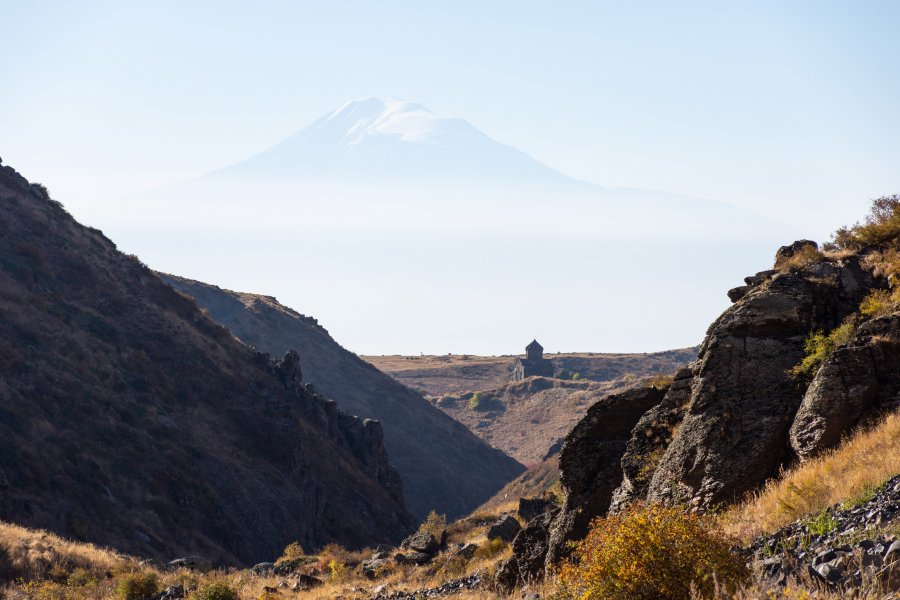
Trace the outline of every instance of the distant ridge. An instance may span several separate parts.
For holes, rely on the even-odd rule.
[[[177,289],[194,298],[211,316],[245,342],[278,356],[287,348],[295,348],[299,354],[305,381],[337,401],[342,410],[381,421],[390,458],[403,478],[405,501],[414,515],[422,519],[433,509],[452,519],[467,514],[489,498],[505,484],[523,471],[524,467],[501,451],[491,447],[416,393],[340,346],[315,319],[301,315],[267,296],[229,291],[210,285],[161,273],[162,278]]]

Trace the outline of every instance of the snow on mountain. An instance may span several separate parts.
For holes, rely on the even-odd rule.
[[[220,171],[216,175],[251,177],[289,177],[319,182],[335,179],[341,182],[366,179],[409,181],[428,179],[460,183],[534,180],[577,183],[516,149],[495,141],[462,119],[438,116],[419,103],[373,97],[349,102],[317,120],[276,145],[249,159]]]

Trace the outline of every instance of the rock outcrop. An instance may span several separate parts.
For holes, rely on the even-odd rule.
[[[856,309],[865,294],[874,284],[873,276],[862,268],[858,257],[814,263],[797,272],[776,273],[755,287],[712,324],[700,350],[696,373],[691,382],[691,397],[676,433],[653,472],[647,491],[647,500],[668,502],[687,502],[701,508],[732,501],[773,475],[789,458],[788,433],[803,396],[803,388],[787,372],[803,359],[805,338],[816,329],[832,330]]]
[[[792,371],[805,357],[805,342],[814,331],[830,332],[849,318],[857,320],[860,303],[871,291],[885,287],[886,282],[869,271],[861,255],[824,255],[813,242],[802,240],[778,250],[776,270],[763,271],[745,279],[746,285],[731,295],[735,303],[710,326],[696,361],[678,371],[667,389],[640,389],[598,401],[565,439],[559,462],[564,500],[561,512],[549,519],[545,568],[552,569],[565,554],[570,542],[583,537],[592,518],[622,509],[635,500],[687,504],[701,510],[736,500],[777,474],[780,468],[799,458],[803,459],[836,445],[843,434],[882,411],[897,407],[900,396],[900,314],[863,321],[851,342],[829,355],[810,384]],[[514,559],[503,573],[531,574],[545,533],[528,525],[514,544]]]
[[[665,391],[653,387],[627,391],[621,394],[607,396],[592,406],[584,417],[566,438],[560,455],[561,481],[566,497],[560,513],[554,521],[549,538],[548,561],[555,562],[567,554],[569,549],[568,542],[582,538],[586,534],[590,520],[608,511],[614,490],[622,478],[621,458],[634,426],[645,412],[662,401]]]
[[[675,375],[662,401],[644,414],[633,429],[621,460],[622,480],[613,494],[610,509],[614,513],[620,510],[633,500],[646,498],[651,477],[676,433],[677,429],[683,418],[691,397],[691,386],[698,364],[691,364],[679,370]]]
[[[850,343],[837,349],[818,370],[805,394],[790,431],[791,446],[801,459],[806,459],[837,445],[843,435],[868,418],[882,411],[896,409],[900,403],[900,315],[890,315],[874,319],[861,324]]]

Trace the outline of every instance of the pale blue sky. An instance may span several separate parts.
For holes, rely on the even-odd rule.
[[[0,1],[0,156],[32,179],[45,182],[76,216],[90,213],[92,200],[193,177],[255,154],[350,99],[376,95],[419,101],[441,115],[462,117],[496,139],[516,147],[568,175],[606,185],[655,189],[724,201],[758,210],[787,224],[801,237],[821,238],[837,226],[861,216],[872,196],[900,191],[900,35],[900,2],[520,2],[343,2],[51,2]]]

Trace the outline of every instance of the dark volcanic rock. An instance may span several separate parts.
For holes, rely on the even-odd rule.
[[[793,257],[802,251],[806,249],[818,250],[818,245],[816,242],[809,240],[798,240],[789,245],[780,247],[777,251],[775,257],[775,265],[778,267],[787,260]]]
[[[888,592],[900,591],[900,559],[900,542],[893,536],[877,532],[893,525],[900,517],[900,475],[889,480],[869,501],[858,506],[844,507],[840,505],[831,507],[823,514],[832,525],[828,531],[820,533],[811,530],[809,520],[796,521],[770,535],[759,538],[741,552],[762,568],[763,576],[781,586],[793,578],[804,580],[810,576],[830,588],[849,592],[867,580]]]
[[[613,495],[610,510],[615,513],[635,499],[643,499],[647,493],[652,475],[657,465],[662,458],[683,418],[691,396],[691,383],[698,365],[694,363],[681,369],[677,372],[662,401],[644,414],[633,429],[621,461],[622,480]]]
[[[697,374],[691,383],[691,399],[677,433],[653,473],[647,495],[650,500],[672,502],[689,501],[692,505],[703,507],[731,500],[756,487],[778,470],[788,457],[788,432],[803,395],[803,389],[787,374],[804,356],[803,343],[808,334],[817,329],[831,330],[856,309],[863,296],[874,283],[872,276],[861,268],[858,257],[850,257],[839,261],[814,264],[799,272],[779,274],[754,289],[713,323],[700,350]]]
[[[728,290],[727,295],[732,302],[736,302],[745,296],[752,288],[751,286],[745,286],[739,286]]]
[[[621,459],[633,428],[643,414],[663,399],[664,391],[651,387],[631,390],[621,394],[608,396],[593,405],[585,416],[567,436],[560,455],[561,483],[566,496],[561,512],[554,522],[549,541],[548,562],[552,564],[569,553],[568,542],[585,537],[590,520],[608,511],[612,495],[622,476]]]
[[[517,519],[511,515],[504,515],[489,527],[486,533],[486,537],[490,540],[499,539],[505,542],[512,542],[521,527]]]
[[[402,548],[431,555],[434,555],[439,550],[439,543],[431,533],[427,532],[419,532],[403,540],[401,544]]]
[[[520,498],[517,513],[526,523],[552,509],[555,505],[553,501],[547,498]]]
[[[198,556],[192,556],[175,559],[169,562],[167,566],[171,569],[177,569],[181,568],[194,571],[207,572],[213,570],[213,565],[211,561],[205,558]]]
[[[504,592],[510,592],[519,584],[519,567],[517,558],[514,556],[509,559],[500,563],[494,576],[494,582],[497,588]]]
[[[822,365],[805,394],[790,431],[792,447],[803,460],[838,445],[842,435],[877,412],[897,408],[900,389],[900,315],[892,315],[871,320],[862,324],[850,344],[837,349]]]
[[[513,553],[517,560],[520,580],[528,582],[541,579],[544,574],[546,557],[548,552],[550,535],[548,527],[549,523],[541,523],[539,518],[530,523],[518,533],[513,542]]]

